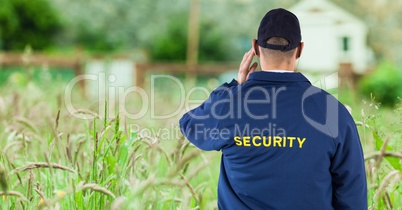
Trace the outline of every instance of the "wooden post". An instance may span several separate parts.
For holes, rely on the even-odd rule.
[[[84,66],[81,55],[81,53],[80,51],[76,53],[73,63],[73,65],[75,76],[79,76],[85,74]],[[84,96],[86,96],[86,85],[85,80],[82,80],[78,82],[78,83],[80,90],[81,94]]]
[[[353,65],[349,62],[347,63],[340,63],[339,66],[338,76],[339,80],[339,84],[340,88],[344,89],[346,88],[350,88],[353,90],[355,90],[354,79]]]
[[[132,74],[136,77],[134,78],[135,84],[135,86],[142,88],[144,88],[144,74],[145,68],[143,68],[143,66],[139,64],[134,63],[133,70],[134,71],[136,71]]]
[[[81,65],[77,62],[77,63],[74,67],[74,71],[75,77],[78,76],[83,75],[83,70]],[[79,88],[82,95],[84,96],[86,95],[86,91],[85,89],[86,85],[84,80],[79,80],[81,81],[78,81]]]
[[[187,79],[190,84],[195,83],[196,73],[196,67],[198,63],[199,38],[199,0],[191,0],[190,3],[189,19],[188,28],[188,33],[187,54],[187,69],[188,67],[187,75]]]

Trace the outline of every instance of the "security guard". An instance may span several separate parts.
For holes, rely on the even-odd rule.
[[[270,11],[263,17],[258,30],[258,40],[252,40],[253,47],[244,56],[239,69],[238,78],[217,88],[203,104],[185,114],[180,121],[180,127],[184,136],[202,150],[222,150],[221,167],[218,189],[218,209],[274,209],[287,210],[300,209],[313,210],[340,209],[367,210],[367,191],[365,169],[362,149],[355,123],[345,107],[327,92],[315,87],[300,73],[294,72],[295,63],[302,53],[304,44],[301,40],[301,33],[298,19],[294,14],[284,9],[275,9]],[[257,63],[251,64],[254,55],[259,58],[262,71],[256,72]]]

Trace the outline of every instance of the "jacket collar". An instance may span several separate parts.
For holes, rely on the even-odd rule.
[[[261,71],[257,72],[254,72],[249,75],[249,79],[251,80],[268,81],[272,81],[291,82],[307,82],[311,84],[309,80],[302,74],[298,72],[292,73],[280,73],[272,72]]]

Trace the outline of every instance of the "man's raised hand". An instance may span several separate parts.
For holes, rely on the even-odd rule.
[[[250,65],[255,54],[254,53],[253,49],[251,48],[249,51],[244,54],[243,59],[240,65],[239,69],[237,82],[240,84],[242,84],[247,81],[248,77],[249,77],[250,73],[254,72],[258,66],[258,64],[259,63],[255,62],[250,66]]]

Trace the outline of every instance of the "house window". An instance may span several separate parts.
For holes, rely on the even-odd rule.
[[[342,48],[344,52],[349,52],[350,50],[350,38],[346,36],[342,37]]]

